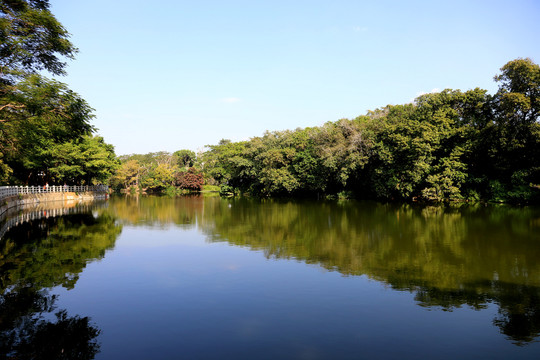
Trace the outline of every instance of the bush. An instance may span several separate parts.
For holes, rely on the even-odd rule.
[[[182,189],[185,189],[195,191],[201,191],[204,183],[204,178],[203,173],[192,167],[187,170],[188,171],[177,173],[175,177],[175,181],[176,185]]]

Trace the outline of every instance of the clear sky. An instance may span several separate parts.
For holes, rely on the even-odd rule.
[[[137,0],[51,0],[51,10],[72,35],[71,40],[80,50],[75,61],[69,61],[68,76],[58,78],[87,100],[95,110],[96,119],[92,122],[107,142],[114,145],[117,154],[144,153],[155,151],[199,150],[224,138],[239,141],[262,135],[267,130],[281,130],[316,126],[343,118],[352,118],[388,104],[405,104],[420,94],[447,88],[466,90],[479,87],[494,93],[497,87],[492,78],[506,62],[519,57],[529,57],[540,64],[540,0],[369,1],[313,0],[184,1],[180,0],[145,1]]]

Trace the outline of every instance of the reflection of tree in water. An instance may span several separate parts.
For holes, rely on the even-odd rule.
[[[0,291],[12,284],[19,283],[26,283],[41,287],[50,287],[61,285],[69,289],[73,287],[79,275],[89,262],[104,257],[106,250],[113,249],[116,239],[123,228],[115,224],[115,219],[105,213],[95,217],[90,213],[51,218],[45,218],[22,224],[10,230],[0,242]]]
[[[220,201],[212,203],[213,220],[205,219],[203,229],[212,241],[222,241],[263,251],[269,257],[297,259],[348,275],[365,275],[390,285],[393,289],[413,292],[419,305],[447,310],[466,305],[478,310],[486,308],[490,302],[499,305],[499,315],[493,323],[516,344],[525,344],[540,335],[540,210],[535,208],[524,208],[469,206],[460,209],[444,208],[425,208],[409,205],[366,203],[324,203],[264,201],[256,204],[245,200],[230,200],[231,205]]]
[[[532,341],[540,335],[540,288],[528,286],[518,286],[511,284],[497,284],[498,290],[498,295],[495,300],[499,305],[499,316],[494,320],[494,324],[500,328],[502,333],[506,335],[513,340],[515,344],[522,345]],[[504,286],[508,288],[503,290]]]
[[[167,228],[173,224],[179,226],[186,228],[194,227],[203,212],[204,197],[200,196],[183,196],[174,198],[153,196],[128,196],[116,196],[111,198],[109,204],[109,210],[121,223],[137,226],[144,226],[162,228]]]
[[[69,289],[74,287],[79,275],[90,261],[103,258],[107,249],[112,249],[122,227],[115,224],[115,219],[105,213],[95,216],[91,212],[54,218],[45,218],[26,223],[9,230],[0,242],[0,358],[15,359],[92,359],[99,350],[99,345],[96,339],[101,331],[93,325],[88,317],[70,316],[65,310],[55,308],[56,297],[49,294],[47,289],[60,285]]]
[[[48,294],[46,290],[36,290],[30,287],[23,287],[5,292],[0,298],[0,357],[8,359],[93,359],[98,352],[100,347],[96,339],[100,332],[98,328],[92,325],[88,317],[69,316],[65,310],[60,310],[55,313],[56,320],[47,319],[44,315],[52,313],[55,309],[54,303],[57,298]]]
[[[443,290],[436,288],[418,287],[414,289],[415,299],[422,307],[439,307],[446,311],[450,311],[463,305],[467,305],[472,308],[478,310],[486,308],[488,303],[494,303],[498,305],[498,316],[493,320],[493,324],[516,345],[524,345],[540,336],[540,287],[514,284],[497,281],[465,285],[463,290]],[[478,289],[484,289],[481,293]]]

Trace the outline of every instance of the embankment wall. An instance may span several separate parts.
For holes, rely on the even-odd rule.
[[[19,194],[5,198],[0,205],[0,215],[8,211],[9,209],[22,207],[33,206],[48,202],[62,202],[66,205],[72,204],[75,202],[93,200],[108,199],[108,193],[98,192],[84,192],[80,193],[70,192],[58,192],[56,193],[26,194]]]

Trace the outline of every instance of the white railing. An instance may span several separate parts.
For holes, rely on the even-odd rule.
[[[84,186],[70,186],[66,185],[62,186],[45,186],[0,186],[0,202],[9,197],[13,196],[17,196],[19,194],[30,194],[53,193],[75,192],[76,193],[87,192],[108,193],[108,185]]]

